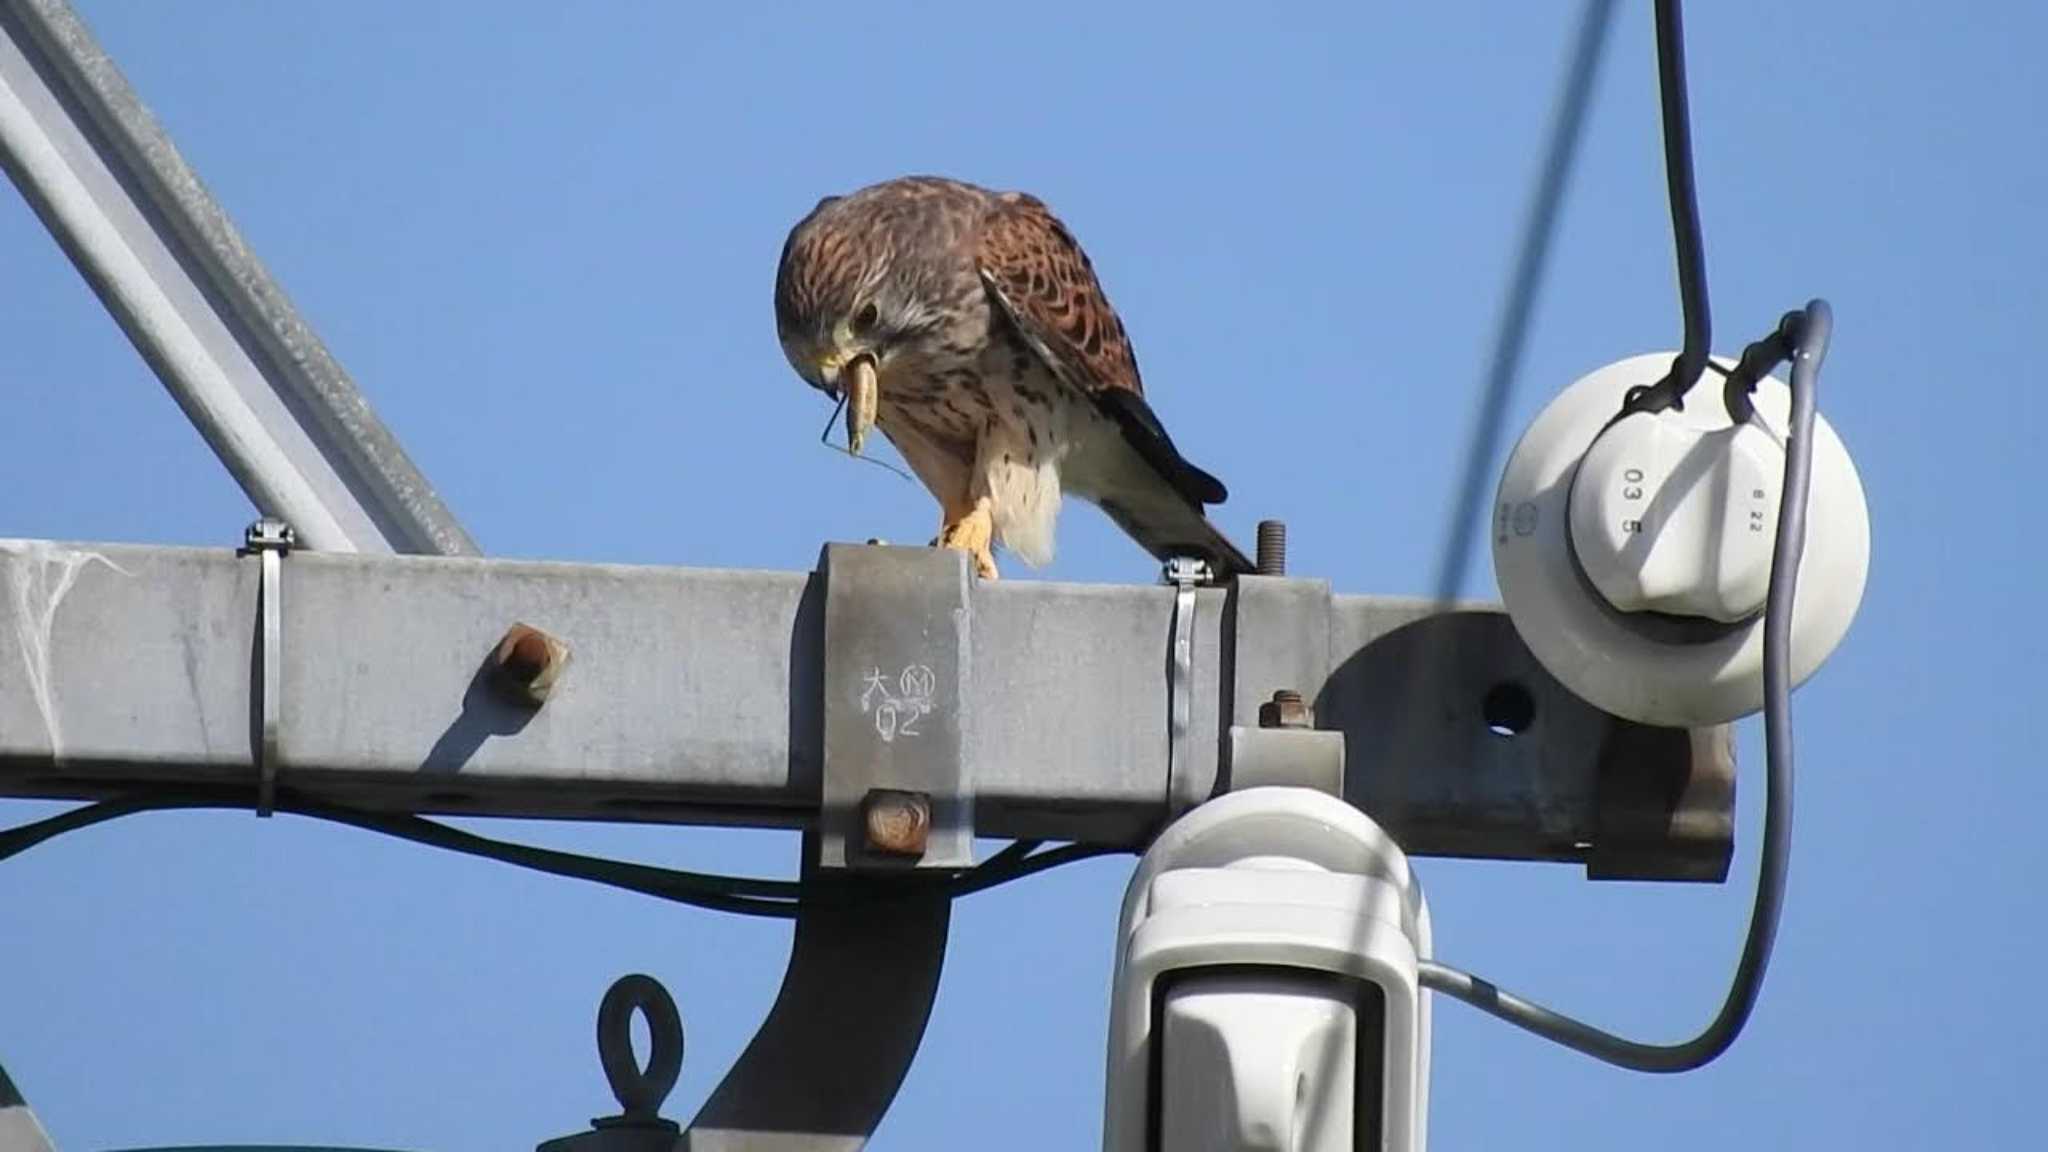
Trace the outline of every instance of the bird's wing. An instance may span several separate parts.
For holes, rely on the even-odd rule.
[[[999,196],[979,231],[977,258],[979,274],[994,300],[1033,350],[1063,382],[1087,395],[1116,422],[1127,442],[1200,516],[1201,505],[1223,503],[1228,492],[1222,483],[1181,456],[1144,397],[1136,359],[1121,321],[1098,281],[1088,257],[1062,223],[1037,198],[1014,192]]]

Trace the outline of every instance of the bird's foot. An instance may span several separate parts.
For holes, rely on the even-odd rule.
[[[983,496],[963,516],[948,518],[935,542],[937,546],[967,552],[972,559],[977,577],[989,580],[999,579],[998,572],[992,553],[993,521],[991,500]]]

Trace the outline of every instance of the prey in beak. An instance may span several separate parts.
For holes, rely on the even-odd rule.
[[[863,349],[849,355],[836,349],[825,351],[816,361],[815,385],[836,399],[845,410],[847,443],[850,454],[859,455],[862,451],[868,434],[876,422],[879,400],[879,377],[875,352]]]
[[[879,398],[878,375],[874,359],[871,355],[863,353],[849,361],[840,375],[846,410],[846,427],[848,451],[855,456],[861,455],[868,432],[875,424]]]
[[[879,400],[879,375],[873,355],[862,351],[841,365],[829,359],[820,362],[818,389],[836,398],[837,404],[820,433],[820,442],[829,446],[830,429],[844,409],[847,445],[844,451],[850,456],[882,467],[908,481],[915,482],[915,478],[885,460],[862,455],[868,434],[876,424]]]

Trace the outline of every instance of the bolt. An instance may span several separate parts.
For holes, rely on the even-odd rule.
[[[925,793],[875,788],[867,793],[862,804],[867,843],[872,850],[891,855],[916,857],[925,854],[931,823],[929,799]]]
[[[1256,574],[1263,576],[1284,576],[1286,571],[1287,528],[1284,520],[1260,520],[1256,530]]]
[[[515,702],[535,707],[545,702],[569,661],[569,650],[565,644],[544,632],[523,623],[515,623],[504,635],[492,655],[492,680],[502,693]]]
[[[1269,729],[1309,729],[1314,727],[1314,715],[1299,691],[1291,689],[1276,690],[1269,702],[1262,704],[1259,710],[1259,727]]]
[[[247,554],[267,550],[290,552],[297,544],[295,531],[287,522],[267,516],[250,523],[245,530],[243,552]]]

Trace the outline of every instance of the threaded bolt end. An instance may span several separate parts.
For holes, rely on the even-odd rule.
[[[1283,520],[1262,520],[1257,524],[1256,545],[1256,573],[1262,576],[1284,576],[1286,571],[1287,527]]]

